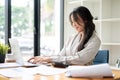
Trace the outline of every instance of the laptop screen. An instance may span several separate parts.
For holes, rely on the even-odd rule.
[[[19,43],[17,39],[10,38],[9,40],[11,48],[11,51],[13,55],[13,57],[16,61],[18,63],[22,65],[24,64],[24,63],[20,49]]]

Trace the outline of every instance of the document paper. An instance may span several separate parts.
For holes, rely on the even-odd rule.
[[[85,77],[98,78],[109,77],[113,77],[112,71],[109,66],[108,64],[100,64],[98,65],[84,66],[69,66],[67,69],[66,76],[73,77]]]
[[[41,65],[37,67],[28,68],[20,67],[14,68],[2,69],[0,70],[0,74],[7,77],[18,77],[29,76],[29,75],[33,76],[34,74],[47,75],[48,76],[49,75],[53,75],[60,74],[66,72],[66,69],[54,68],[49,66]]]

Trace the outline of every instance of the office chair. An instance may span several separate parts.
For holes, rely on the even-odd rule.
[[[93,59],[93,64],[100,64],[105,63],[109,63],[109,50],[99,50],[96,56],[95,57],[94,61]]]

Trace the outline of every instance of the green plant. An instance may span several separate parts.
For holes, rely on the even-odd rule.
[[[7,44],[0,43],[0,54],[6,54],[7,52],[10,48]]]

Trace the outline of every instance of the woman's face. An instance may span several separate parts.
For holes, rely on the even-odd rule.
[[[78,17],[78,21],[76,22],[73,17],[73,15],[71,15],[71,18],[72,26],[78,31],[76,32],[80,32],[84,31],[84,27],[85,25],[83,20],[79,15]]]

